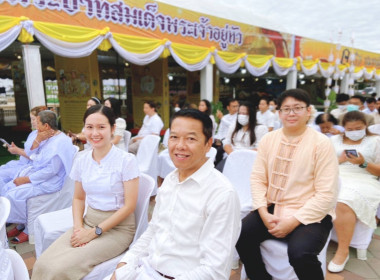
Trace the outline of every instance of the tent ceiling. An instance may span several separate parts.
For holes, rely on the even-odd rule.
[[[288,0],[221,0],[217,1],[213,0],[160,0],[158,1],[186,9],[227,19],[247,24],[261,27],[330,43],[340,43],[345,46],[352,47],[371,52],[380,53],[380,8],[378,0],[355,1],[356,0],[328,0],[310,1]],[[352,38],[354,38],[354,44],[350,43]],[[341,30],[340,40],[338,34]]]

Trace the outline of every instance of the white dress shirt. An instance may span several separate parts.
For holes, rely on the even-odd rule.
[[[163,274],[171,276],[178,280],[200,280],[210,279],[220,280],[229,280],[234,248],[240,233],[241,224],[240,217],[240,205],[238,197],[233,187],[226,177],[214,168],[212,161],[208,160],[202,167],[182,182],[179,182],[179,175],[177,169],[170,173],[165,179],[156,198],[156,205],[148,228],[144,233],[120,261],[127,263],[127,267],[134,267],[137,263],[148,262],[149,266]],[[127,277],[122,279],[131,279]]]
[[[231,140],[233,132],[235,128],[236,124],[231,126],[228,132],[226,137],[223,141],[223,146],[227,145],[227,144],[232,146],[233,150],[250,149],[258,148],[257,147],[262,137],[267,133],[268,133],[268,127],[264,125],[258,125],[255,127],[255,131],[256,141],[251,145],[250,137],[250,133],[249,131],[245,131],[241,128],[234,136],[233,143],[233,145]]]
[[[377,109],[374,109],[372,112],[368,107],[363,110],[361,111],[366,114],[371,114],[376,115],[378,113]]]
[[[131,180],[139,176],[139,171],[137,161],[134,155],[121,150],[113,145],[111,149],[105,157],[101,160],[99,165],[92,157],[93,149],[81,151],[78,157],[76,157],[70,175],[71,178],[75,181],[81,182],[86,195],[87,203],[91,208],[104,211],[114,211],[119,209],[124,206],[124,189],[123,182]]]
[[[268,110],[263,113],[261,111],[257,111],[256,115],[257,123],[260,124],[267,126],[268,128],[272,127],[272,128],[274,127],[275,115],[269,110]]]
[[[219,126],[217,133],[214,138],[219,140],[223,140],[227,135],[229,129],[232,124],[233,126],[236,122],[237,117],[237,113],[236,113],[232,115],[230,114],[224,115],[221,120]]]
[[[160,135],[161,129],[162,129],[164,125],[162,121],[162,120],[156,112],[153,116],[149,116],[147,115],[144,117],[143,124],[140,130],[139,131],[137,136],[142,137],[153,134]]]

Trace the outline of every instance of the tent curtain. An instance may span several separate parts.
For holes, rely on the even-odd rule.
[[[189,71],[196,71],[201,70],[209,63],[215,64],[223,72],[229,74],[236,72],[241,67],[245,67],[251,75],[259,77],[268,72],[270,66],[278,76],[284,76],[294,70],[302,71],[306,76],[314,75],[319,72],[326,79],[332,78],[337,79],[346,73],[350,73],[350,77],[355,80],[360,78],[380,80],[380,72],[374,68],[368,69],[346,65],[322,62],[318,60],[304,60],[300,58],[281,58],[270,55],[254,55],[243,53],[236,53],[216,50],[215,47],[203,47],[172,42],[167,39],[148,38],[122,34],[112,33],[108,27],[99,30],[83,27],[36,21],[32,21],[25,17],[18,17],[0,16],[0,52],[6,48],[17,39],[23,43],[32,43],[35,37],[39,42],[53,53],[65,57],[76,58],[88,56],[96,49],[107,51],[112,47],[117,53],[127,61],[139,65],[146,65],[161,57],[172,56],[179,65]]]

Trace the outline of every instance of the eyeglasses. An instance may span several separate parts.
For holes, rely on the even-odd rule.
[[[303,107],[299,106],[300,107],[289,108],[285,108],[278,110],[282,113],[287,115],[288,113],[289,115],[292,110],[295,114],[299,114],[304,110],[302,109],[306,108],[308,107]]]

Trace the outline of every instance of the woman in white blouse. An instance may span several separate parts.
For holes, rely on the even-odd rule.
[[[199,103],[198,110],[206,114],[211,118],[213,125],[213,133],[212,135],[214,136],[216,131],[217,125],[214,115],[212,113],[212,107],[211,103],[207,100],[206,99],[202,99]]]
[[[115,130],[115,119],[111,109],[101,105],[97,105],[88,109],[84,116],[85,127],[84,132],[93,149],[82,151],[75,159],[70,176],[75,182],[75,189],[73,201],[73,227],[53,243],[40,257],[34,266],[32,279],[81,279],[91,271],[96,265],[119,255],[128,248],[133,239],[135,231],[135,222],[134,211],[136,206],[138,194],[139,172],[135,156],[116,148],[112,143],[112,135]],[[87,201],[87,210],[85,214],[85,201]]]
[[[108,98],[104,101],[104,105],[112,109],[114,113],[116,118],[115,122],[116,126],[113,139],[112,138],[112,143],[117,147],[123,150],[125,150],[124,133],[127,127],[126,122],[123,118],[119,117],[121,116],[121,108],[120,101],[114,98]]]
[[[249,103],[245,102],[241,102],[239,107],[237,119],[236,123],[230,127],[226,137],[223,141],[223,147],[226,154],[229,155],[233,150],[247,149],[256,150],[259,142],[264,135],[268,132],[268,127],[264,125],[258,125],[256,119],[256,111],[253,106]],[[223,170],[226,158],[217,165],[217,169],[222,172]]]

